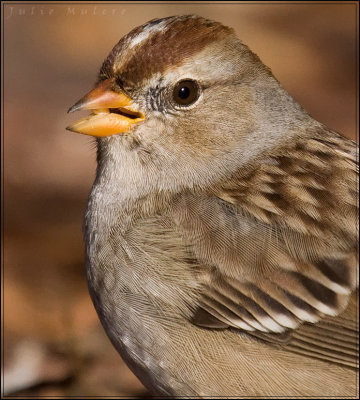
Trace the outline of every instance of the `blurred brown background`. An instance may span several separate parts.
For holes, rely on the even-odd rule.
[[[98,70],[107,54],[119,39],[131,29],[153,18],[186,13],[196,13],[234,27],[238,35],[267,64],[289,92],[316,118],[330,127],[354,139],[356,131],[356,29],[357,3],[297,4],[175,4],[74,4],[69,3],[20,5],[13,2],[4,4],[4,87],[4,298],[4,334],[5,388],[8,394],[42,396],[145,396],[146,391],[124,364],[109,342],[98,321],[87,291],[83,258],[82,219],[95,170],[95,151],[91,139],[65,131],[65,127],[79,116],[66,115],[66,110],[92,87]]]

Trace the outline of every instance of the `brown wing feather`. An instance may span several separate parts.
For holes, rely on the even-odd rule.
[[[192,322],[201,326],[212,328],[236,328],[274,343],[285,342],[288,349],[295,352],[354,367],[356,356],[354,336],[358,334],[356,325],[349,330],[337,316],[346,309],[353,292],[357,285],[357,258],[356,254],[358,223],[358,170],[356,162],[357,147],[353,142],[331,132],[326,132],[296,143],[290,147],[282,149],[277,155],[267,156],[254,168],[239,172],[226,183],[203,195],[188,194],[179,199],[174,211],[176,222],[193,256],[201,266],[198,276],[203,286]],[[339,339],[341,335],[331,337],[330,331],[335,329],[337,323],[344,332],[350,332],[351,340]],[[292,332],[288,339],[284,339],[285,332]]]

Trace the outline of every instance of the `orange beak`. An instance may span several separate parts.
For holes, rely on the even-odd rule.
[[[80,110],[92,110],[93,114],[78,121],[66,128],[68,130],[79,133],[98,137],[102,137],[117,134],[127,133],[132,125],[144,120],[145,116],[134,107],[132,99],[123,92],[116,92],[112,89],[114,82],[114,78],[110,78],[100,83],[91,91],[82,98],[68,110],[69,113]]]

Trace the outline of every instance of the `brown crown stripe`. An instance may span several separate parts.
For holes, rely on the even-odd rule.
[[[98,80],[100,81],[108,78],[113,77],[113,68],[115,60],[119,55],[121,56],[126,48],[126,45],[135,37],[140,34],[143,29],[146,25],[144,25],[135,28],[130,32],[126,35],[122,37],[119,41],[113,48],[107,57],[104,61],[100,70]]]
[[[217,22],[210,21],[200,17],[189,16],[185,18],[181,17],[176,17],[170,18],[163,31],[154,31],[148,38],[132,48],[133,54],[124,65],[121,65],[121,75],[124,80],[134,82],[140,82],[151,77],[154,73],[162,73],[170,66],[175,66],[181,64],[186,58],[190,57],[199,52],[210,43],[228,35],[233,33],[232,29],[224,26]],[[121,47],[127,44],[141,32],[143,27],[134,30],[115,47],[104,64],[109,65],[113,63],[115,57],[114,53],[122,53]]]

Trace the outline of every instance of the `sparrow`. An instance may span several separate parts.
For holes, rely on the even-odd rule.
[[[85,217],[86,266],[89,291],[103,327],[118,352],[144,385],[155,395],[178,397],[357,396],[358,340],[357,306],[358,268],[357,238],[358,226],[358,186],[357,145],[314,119],[290,96],[255,54],[237,38],[233,29],[194,14],[153,20],[131,31],[116,44],[102,65],[95,87],[68,111],[90,110],[91,114],[69,126],[68,130],[97,137],[97,170]]]

